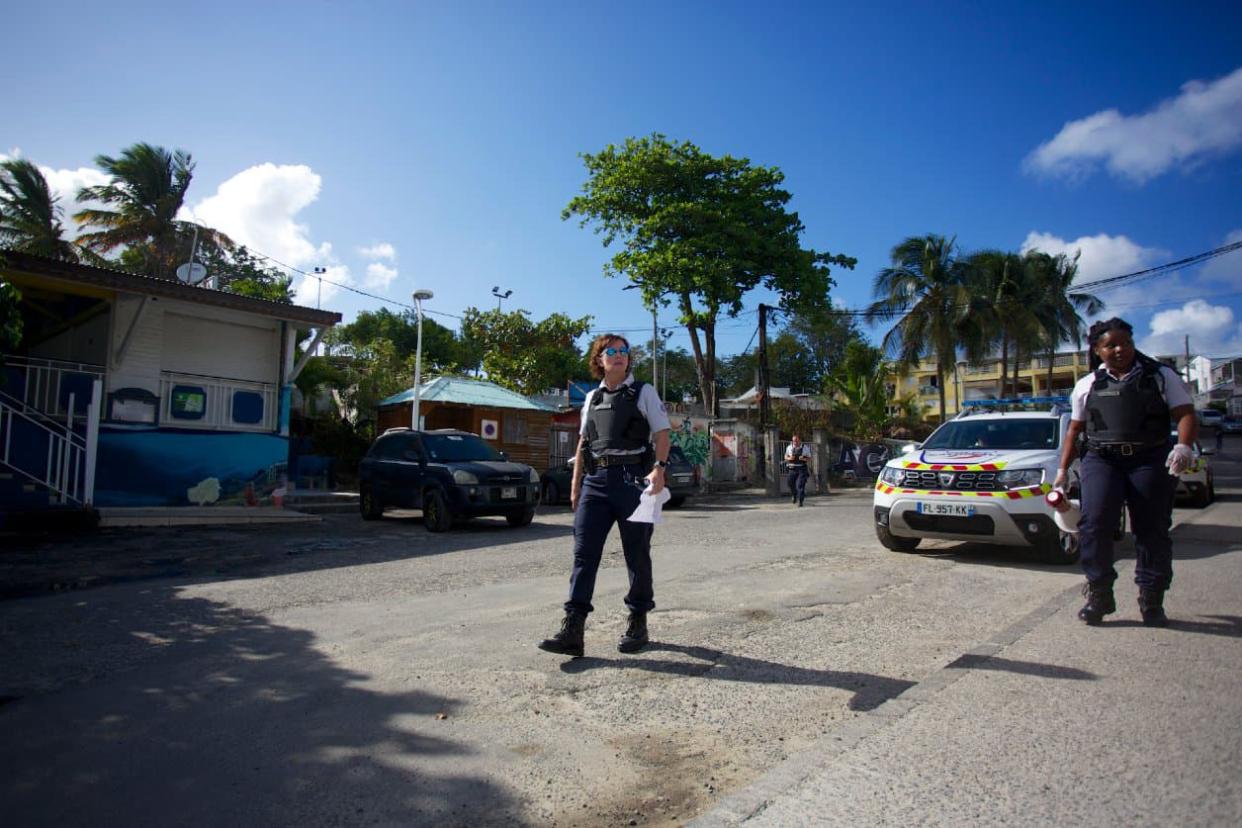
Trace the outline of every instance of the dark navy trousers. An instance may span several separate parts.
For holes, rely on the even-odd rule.
[[[803,467],[798,469],[791,468],[788,472],[788,485],[794,500],[801,504],[805,497],[805,491],[809,474],[808,468]]]
[[[1116,580],[1113,534],[1119,524],[1123,505],[1128,505],[1136,550],[1135,582],[1142,588],[1166,591],[1172,579],[1171,511],[1177,479],[1169,474],[1165,465],[1169,446],[1157,446],[1128,456],[1113,453],[1103,454],[1088,450],[1081,463],[1081,516],[1079,531],[1082,568],[1089,582],[1111,584]]]
[[[570,596],[564,607],[566,611],[588,613],[593,611],[592,598],[605,541],[614,524],[618,524],[629,578],[630,588],[623,602],[630,611],[645,613],[654,608],[652,566],[650,552],[650,543],[654,526],[649,523],[634,523],[626,520],[638,506],[641,493],[646,485],[641,464],[603,467],[584,476],[574,520],[574,561],[570,581]]]

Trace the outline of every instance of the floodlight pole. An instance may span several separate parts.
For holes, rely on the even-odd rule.
[[[416,358],[414,378],[414,393],[411,426],[412,430],[419,430],[420,424],[421,359],[423,313],[421,305],[422,300],[433,298],[433,292],[425,289],[420,289],[413,292],[412,296],[415,303],[417,323],[416,348]]]

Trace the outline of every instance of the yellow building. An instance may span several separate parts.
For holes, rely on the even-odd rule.
[[[1021,398],[1057,396],[1068,396],[1076,381],[1089,371],[1086,351],[1058,353],[1053,358],[1050,382],[1047,354],[1023,360],[1019,367],[1016,394],[1013,389],[1013,361],[1009,364],[1007,396]],[[945,378],[946,415],[951,418],[961,409],[961,401],[1001,398],[1001,361],[995,357],[975,366],[960,360]],[[924,420],[930,423],[939,423],[939,396],[938,381],[934,361],[924,361],[901,377],[897,377],[891,385],[891,393],[894,399],[913,394],[924,408]]]

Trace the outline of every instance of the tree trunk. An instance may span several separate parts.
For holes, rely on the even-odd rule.
[[[939,400],[939,404],[940,424],[946,423],[947,410],[945,389],[944,385],[945,379],[945,373],[943,360],[937,359],[937,369]]]
[[[1002,328],[1001,340],[1002,346],[1002,350],[1000,362],[1001,371],[1000,386],[1000,398],[1005,399],[1007,395],[1008,365],[1008,345],[1009,343],[1007,331]]]

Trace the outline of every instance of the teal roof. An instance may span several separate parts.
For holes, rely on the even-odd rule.
[[[483,407],[506,408],[556,412],[556,408],[529,399],[517,393],[487,381],[448,377],[439,377],[423,384],[420,393],[420,402],[432,402],[455,403]],[[383,407],[412,401],[415,389],[411,388],[380,401],[379,406]]]

